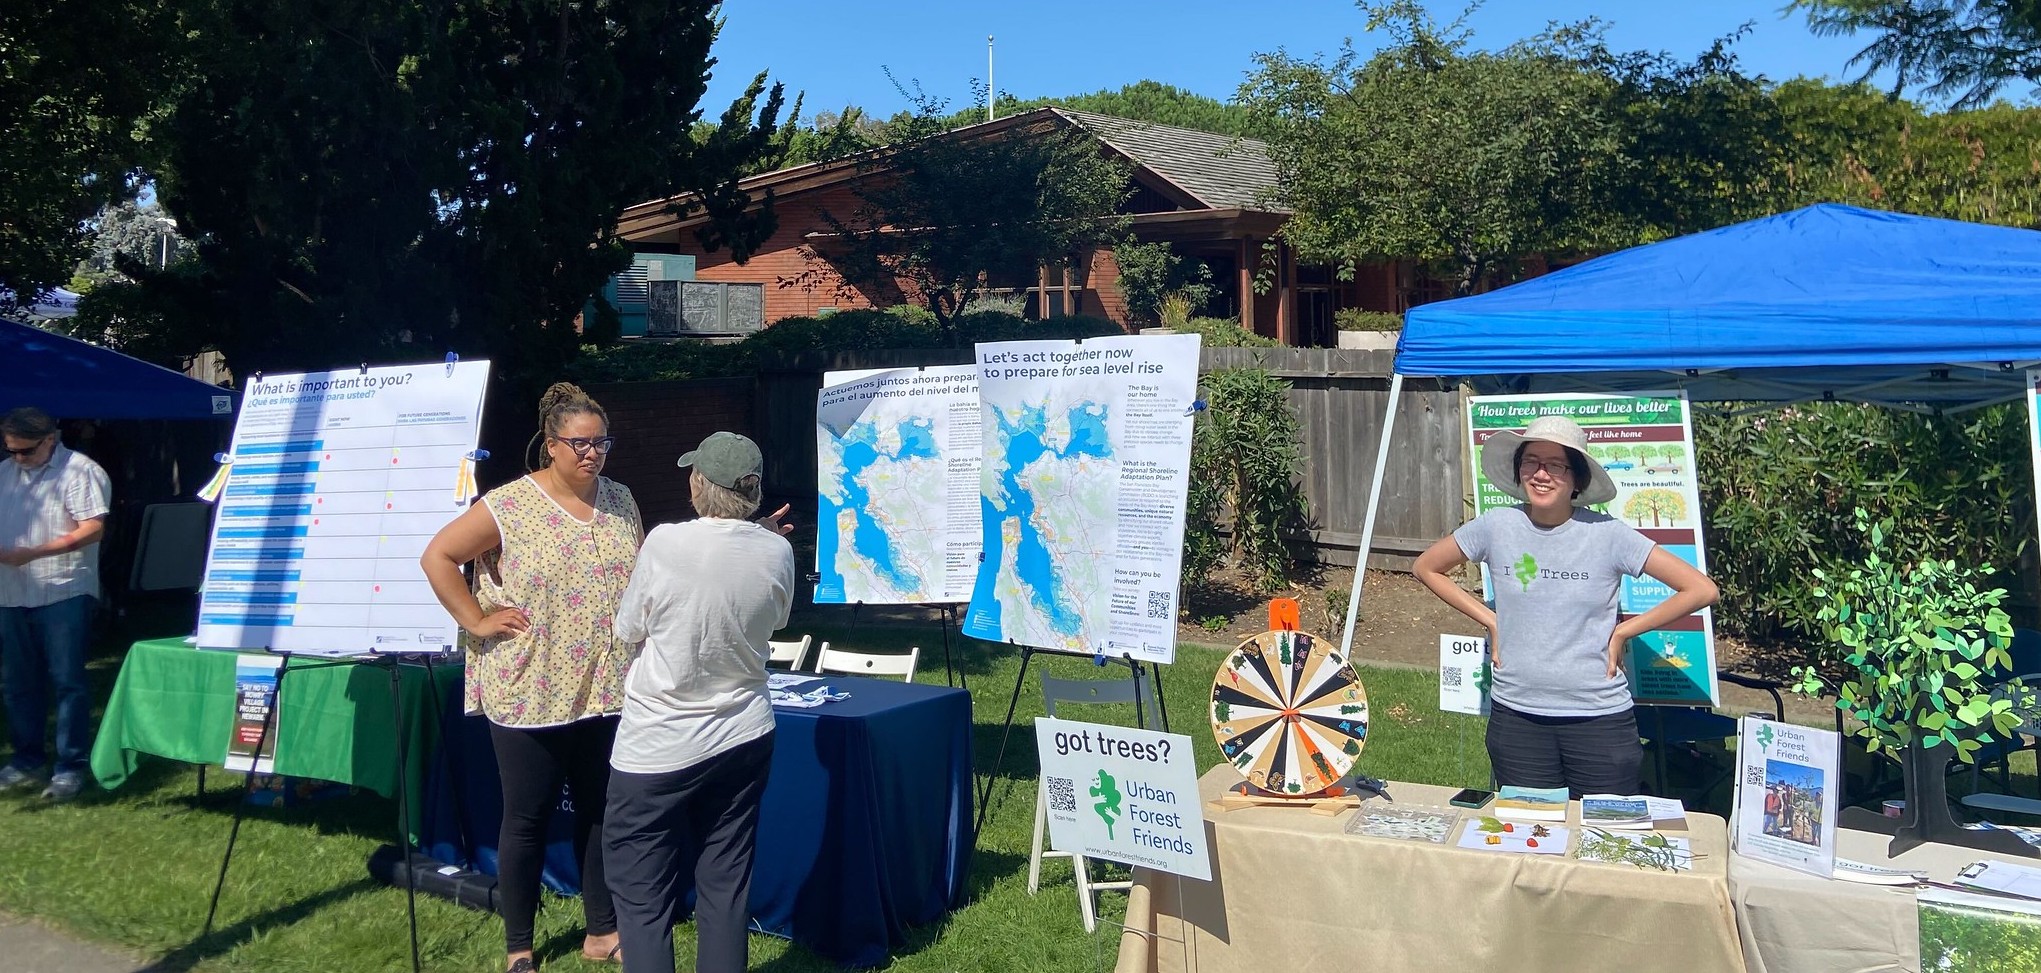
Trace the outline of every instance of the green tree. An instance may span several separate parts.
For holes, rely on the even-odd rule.
[[[24,0],[0,5],[0,118],[5,118],[6,136],[0,139],[0,292],[0,305],[17,295],[26,304],[37,292],[66,283],[90,247],[89,220],[103,208],[133,196],[142,158],[142,124],[162,83],[166,42],[163,11],[158,5],[127,0]]]
[[[1919,89],[1936,99],[1953,99],[1954,108],[1973,108],[1987,104],[2008,84],[2019,80],[2041,88],[2041,0],[1794,0],[1792,7],[1806,11],[1810,29],[1823,36],[1870,35],[1870,41],[1849,63],[1863,69],[1863,79],[1887,69],[1895,76],[1890,96],[1895,99],[1908,90]]]
[[[891,146],[862,156],[849,186],[854,205],[823,210],[821,216],[836,238],[811,248],[809,270],[780,282],[782,286],[859,288],[870,294],[901,293],[932,311],[944,335],[953,337],[955,319],[981,281],[1033,281],[1040,266],[1065,261],[1123,235],[1125,220],[1114,212],[1130,191],[1127,169],[1103,155],[1090,134],[1052,121],[993,133],[953,134],[944,128],[944,104],[915,91],[916,113],[896,123]]]
[[[87,300],[86,325],[162,358],[217,347],[236,373],[436,357],[448,350],[496,361],[498,391],[522,396],[574,353],[581,339],[574,322],[588,296],[629,259],[614,230],[623,206],[692,190],[711,219],[700,235],[702,245],[744,257],[774,225],[770,205],[754,210],[734,181],[777,148],[781,93],[758,76],[709,133],[695,134],[718,20],[707,0],[595,0],[578,6],[528,0],[423,4],[411,0],[181,0],[169,6],[171,35],[185,39],[149,130],[149,166],[165,209],[199,242],[194,257],[135,285],[111,285]]]
[[[1130,239],[1114,247],[1113,254],[1118,270],[1118,285],[1130,313],[1137,319],[1147,322],[1156,321],[1165,299],[1174,296],[1182,300],[1195,313],[1207,303],[1211,292],[1209,268],[1200,261],[1181,258],[1170,244],[1163,242],[1144,244]]]
[[[1330,261],[1349,274],[1357,263],[1418,259],[1463,295],[1509,276],[1525,255],[1605,250],[1714,226],[1767,209],[1788,147],[1782,118],[1758,81],[1741,75],[1726,38],[1689,64],[1660,55],[1611,53],[1594,22],[1559,27],[1498,51],[1472,51],[1462,23],[1439,25],[1413,0],[1360,0],[1370,30],[1387,34],[1387,43],[1363,61],[1349,42],[1336,60],[1301,60],[1284,53],[1257,55],[1257,69],[1240,91],[1283,179],[1275,200],[1296,211],[1282,233],[1304,259]]]
[[[1796,79],[1779,86],[1774,93],[1792,131],[1794,161],[1788,179],[1789,205],[1828,201],[2025,228],[2041,227],[2041,181],[2033,176],[2041,153],[2041,108],[2022,108],[2002,103],[1979,109],[1928,113],[1909,101],[1891,99],[1861,84],[1839,86]]]
[[[1232,136],[1249,136],[1252,123],[1249,111],[1242,105],[1224,102],[1152,80],[1143,80],[1115,90],[1103,90],[1089,94],[1021,100],[1005,97],[1000,98],[997,114],[1001,116],[1051,106]]]
[[[152,268],[160,270],[186,253],[190,243],[178,233],[175,225],[158,206],[143,206],[132,200],[104,209],[91,226],[91,249],[73,277],[71,288],[84,294],[105,283],[132,279],[130,273],[140,273]]]
[[[1686,451],[1682,445],[1674,443],[1668,443],[1661,447],[1660,451],[1667,465],[1677,465],[1685,456]]]

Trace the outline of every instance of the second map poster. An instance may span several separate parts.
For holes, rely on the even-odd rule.
[[[1060,651],[1173,662],[1186,497],[1200,348],[1196,334],[980,344],[976,349],[983,414],[981,475],[983,550],[963,631],[972,637]]]

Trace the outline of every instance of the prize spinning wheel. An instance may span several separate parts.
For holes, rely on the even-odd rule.
[[[1213,683],[1211,720],[1217,742],[1226,758],[1257,789],[1289,797],[1308,797],[1330,788],[1353,767],[1365,743],[1369,714],[1364,687],[1350,663],[1333,644],[1298,631],[1270,631],[1244,641],[1223,661]]]

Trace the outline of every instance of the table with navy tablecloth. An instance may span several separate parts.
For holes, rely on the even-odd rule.
[[[905,943],[907,927],[939,920],[964,894],[972,844],[971,697],[959,689],[832,675],[820,684],[851,696],[810,709],[775,707],[776,732],[769,784],[763,796],[750,900],[754,929],[786,938],[825,958],[851,966],[882,966],[893,949]],[[485,723],[479,718],[452,716],[428,795],[423,851],[443,861],[462,862],[493,875],[501,795]],[[545,881],[559,891],[576,891],[579,873],[569,844],[571,806],[562,795],[565,814],[555,814],[549,839]]]

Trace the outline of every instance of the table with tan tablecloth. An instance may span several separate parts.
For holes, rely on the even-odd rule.
[[[1748,973],[1919,973],[1918,908],[1914,890],[1828,879],[1731,854],[1729,876]],[[1921,845],[1894,859],[1886,855],[1891,836],[1839,829],[1838,856],[1873,866],[1927,871],[1932,879],[1950,883],[1961,866],[1993,855],[1978,850],[1942,845]]]
[[[1137,867],[1117,967],[1118,973],[1304,973],[1316,970],[1493,970],[1517,973],[1671,969],[1731,973],[1744,969],[1728,888],[1726,824],[1712,815],[1688,814],[1695,864],[1691,872],[1665,873],[1554,856],[1485,852],[1410,840],[1362,837],[1343,833],[1352,810],[1331,817],[1300,807],[1260,807],[1229,811],[1204,810],[1213,877],[1208,883]],[[1454,789],[1396,782],[1389,788],[1398,803],[1445,806]],[[1223,764],[1199,779],[1202,800],[1216,800],[1239,776]]]

